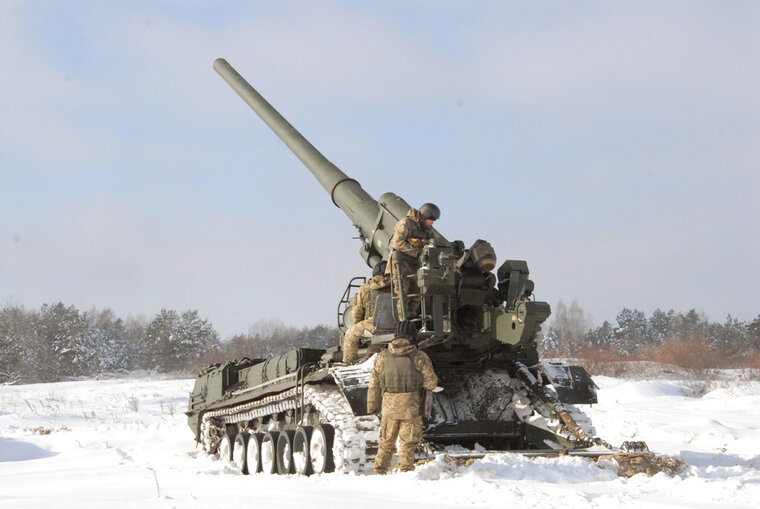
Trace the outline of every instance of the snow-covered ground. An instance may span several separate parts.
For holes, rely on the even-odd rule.
[[[730,379],[700,398],[690,397],[687,387],[675,381],[632,381],[596,376],[600,389],[599,404],[585,409],[592,418],[600,436],[618,446],[623,440],[646,440],[653,451],[682,458],[689,466],[681,477],[635,475],[629,480],[580,458],[528,459],[516,454],[498,454],[476,462],[470,467],[454,467],[439,460],[419,467],[415,472],[384,476],[350,476],[335,474],[308,477],[255,475],[243,476],[227,465],[198,453],[183,413],[193,380],[125,379],[0,387],[0,507],[16,508],[65,507],[229,507],[229,503],[280,509],[314,507],[363,509],[397,507],[443,508],[466,507],[715,507],[719,506],[756,507],[760,506],[760,383]]]

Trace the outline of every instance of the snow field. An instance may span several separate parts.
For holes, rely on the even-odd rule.
[[[687,385],[672,381],[632,381],[598,376],[599,404],[582,408],[591,418],[600,436],[616,446],[625,440],[646,440],[654,452],[680,457],[690,466],[682,477],[636,475],[628,480],[578,457],[530,459],[517,454],[495,454],[462,468],[440,457],[413,472],[384,476],[326,475],[309,477],[256,475],[244,476],[228,465],[199,453],[183,413],[193,380],[159,380],[142,378],[0,387],[0,508],[75,507],[188,507],[265,504],[278,509],[313,507],[327,508],[452,507],[595,507],[757,507],[760,495],[760,383],[728,379],[699,399],[691,396]]]

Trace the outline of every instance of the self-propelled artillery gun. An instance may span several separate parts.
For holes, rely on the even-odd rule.
[[[462,241],[450,241],[437,231],[421,251],[419,271],[409,277],[417,278],[421,316],[414,318],[419,329],[418,345],[431,359],[443,390],[428,395],[421,454],[431,454],[450,446],[493,450],[585,452],[608,445],[596,436],[588,418],[573,405],[596,403],[596,387],[583,367],[539,361],[536,340],[541,326],[550,314],[550,305],[535,299],[526,261],[506,260],[496,269],[496,255],[488,242],[478,240],[469,247]],[[366,394],[372,359],[356,365],[343,365],[339,345],[324,349],[299,348],[275,358],[237,361],[208,366],[199,373],[186,414],[195,437],[207,453],[218,454],[234,462],[245,473],[369,472],[379,441],[379,418],[366,413]],[[315,176],[331,198],[358,230],[361,243],[359,254],[370,267],[388,257],[389,242],[396,222],[407,214],[411,205],[390,191],[375,199],[319,152],[223,59],[216,59],[213,67]],[[374,344],[388,343],[399,316],[390,288],[376,296]],[[363,278],[351,280],[339,303],[338,322],[343,332],[350,326],[353,295]]]

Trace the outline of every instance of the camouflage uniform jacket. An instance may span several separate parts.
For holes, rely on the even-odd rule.
[[[373,290],[378,290],[387,287],[390,283],[389,277],[382,274],[373,277],[362,285],[358,291],[352,310],[352,315],[353,323],[356,324],[364,320],[372,317],[374,309],[374,302],[371,302],[373,294],[377,294]]]
[[[385,367],[384,357],[389,354],[398,356],[407,355],[411,356],[414,362],[415,369],[422,374],[422,388],[429,391],[436,387],[438,380],[429,357],[406,339],[399,338],[393,340],[389,345],[388,349],[377,356],[370,377],[367,399],[367,410],[371,413],[376,412],[382,395],[382,418],[407,419],[413,419],[421,416],[421,397],[422,391],[393,393],[389,392],[382,392],[380,379]]]
[[[424,220],[417,209],[410,208],[406,216],[398,221],[394,227],[394,231],[389,243],[389,262],[386,267],[385,274],[391,274],[392,255],[396,251],[401,252],[413,258],[419,257],[421,249],[410,244],[410,240],[417,239],[424,241],[430,240],[433,237],[432,228],[425,227]]]

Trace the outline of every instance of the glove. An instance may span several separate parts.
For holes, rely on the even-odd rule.
[[[416,249],[422,248],[424,244],[422,240],[423,239],[415,238],[410,238],[408,242],[414,248],[418,248]]]

